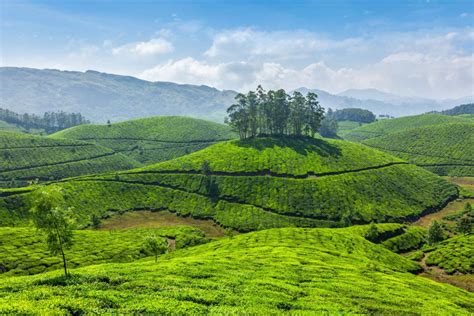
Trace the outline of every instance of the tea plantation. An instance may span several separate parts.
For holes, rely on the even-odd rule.
[[[110,149],[92,144],[79,141],[54,139],[17,133],[0,131],[0,182],[0,186],[11,187],[25,185],[28,180],[51,180],[80,175],[106,172],[129,169],[140,165],[129,158]]]
[[[94,176],[86,176],[64,180],[48,185],[61,189],[68,206],[73,207],[81,225],[88,225],[92,215],[106,217],[119,211],[144,209],[173,211],[179,215],[212,220],[225,227],[233,228],[242,232],[279,227],[335,227],[361,223],[411,220],[425,213],[434,211],[459,194],[456,186],[421,168],[407,164],[399,159],[359,144],[342,141],[264,138],[245,141],[230,141],[217,144],[195,153],[173,160],[134,170]],[[27,192],[0,192],[0,226],[7,226],[23,224],[28,222],[28,210],[32,205],[31,194]],[[210,171],[204,173],[200,168],[207,163]],[[30,190],[44,189],[39,185]]]
[[[393,133],[405,131],[413,128],[432,125],[439,125],[453,123],[474,123],[474,122],[470,117],[456,116],[450,116],[438,114],[423,114],[419,115],[402,117],[394,119],[385,119],[356,128],[345,134],[344,139],[360,142],[360,141]]]
[[[470,124],[466,123],[446,124],[421,127],[364,140],[363,143],[367,145],[394,155],[410,162],[426,168],[431,171],[441,175],[458,176],[474,176],[474,122]]]
[[[152,260],[118,264],[106,264],[75,269],[69,279],[65,279],[58,271],[32,276],[5,278],[0,284],[0,313],[42,314],[47,313],[81,314],[90,313],[221,314],[392,314],[471,315],[474,311],[474,295],[464,290],[410,274],[421,269],[417,264],[363,238],[343,230],[288,228],[255,232],[223,239],[203,245],[179,250],[173,253],[161,256],[156,263]]]
[[[431,249],[429,248],[424,252],[427,252],[426,265],[435,265],[440,267],[449,274],[456,272],[474,274],[474,234],[468,235],[461,235],[446,240]]]
[[[74,232],[74,243],[72,248],[66,252],[70,268],[108,262],[128,262],[151,255],[145,244],[146,236],[151,235],[160,236],[162,244],[167,245],[167,238],[175,240],[177,249],[206,242],[206,239],[201,231],[190,227],[169,227],[171,228],[148,229],[138,229],[107,231],[79,230]],[[0,232],[0,277],[9,276],[41,273],[62,268],[62,262],[59,256],[51,256],[48,251],[42,235],[33,228],[13,228],[1,227]]]
[[[61,131],[50,136],[54,138],[62,138],[89,141],[110,148],[144,164],[149,164],[172,159],[204,148],[218,141],[231,139],[237,137],[228,126],[193,118],[173,116],[161,116],[134,120],[108,125],[82,125]]]

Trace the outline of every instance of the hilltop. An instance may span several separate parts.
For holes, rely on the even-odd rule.
[[[344,139],[361,142],[366,139],[377,137],[392,133],[405,131],[412,128],[432,125],[452,123],[473,123],[474,121],[470,117],[454,116],[450,116],[438,114],[423,114],[421,115],[410,116],[391,119],[385,119],[353,129],[344,135]]]
[[[228,126],[195,118],[171,116],[161,116],[134,120],[108,125],[82,125],[70,128],[51,135],[52,138],[61,138],[79,140],[95,143],[112,149],[116,152],[120,152],[129,157],[143,164],[149,164],[171,159],[202,149],[216,142],[237,137]]]
[[[47,138],[39,136],[0,131],[0,142],[2,146],[0,150],[0,186],[17,186],[24,185],[27,180],[52,180],[81,175],[130,169],[141,165],[127,157],[108,148],[80,141]]]
[[[36,114],[41,114],[47,111],[55,111],[80,112],[93,122],[120,121],[141,117],[157,115],[187,115],[206,118],[221,122],[225,113],[225,109],[234,101],[235,91],[221,91],[207,86],[185,85],[168,82],[151,82],[128,76],[123,76],[91,71],[82,72],[10,67],[0,67],[0,93],[2,97],[2,107],[21,112],[30,112]]]
[[[213,220],[223,226],[243,231],[249,231],[275,227],[330,227],[375,221],[379,222],[408,220],[437,209],[458,194],[457,187],[421,168],[411,165],[395,157],[356,143],[335,140],[285,137],[281,138],[258,138],[241,141],[235,140],[218,143],[202,150],[179,158],[138,169],[115,173],[67,179],[50,185],[61,189],[68,206],[73,206],[81,224],[87,225],[92,215],[103,217],[118,212],[140,209],[169,210],[179,215]],[[31,205],[30,194],[9,192],[0,201],[1,225],[23,222],[27,217],[27,208]],[[19,203],[18,198],[23,206],[12,210],[11,206]]]
[[[423,167],[440,175],[461,176],[474,176],[474,122],[470,124],[462,123],[434,125],[415,128],[400,132],[392,133],[378,137],[364,140],[364,144],[389,153]]]
[[[405,314],[412,313],[469,315],[474,309],[472,293],[444,284],[438,283],[410,273],[421,269],[417,264],[346,230],[293,228],[289,229],[274,229],[237,236],[194,247],[183,249],[160,257],[157,264],[150,260],[119,264],[106,264],[73,270],[71,279],[65,279],[57,272],[44,273],[36,276],[5,278],[0,285],[0,313],[102,313],[111,311],[127,313],[181,313],[192,314],[223,313],[280,314],[284,313],[375,314]]]

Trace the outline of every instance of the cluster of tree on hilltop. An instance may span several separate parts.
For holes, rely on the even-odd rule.
[[[8,123],[17,125],[26,129],[44,129],[48,133],[52,133],[60,130],[78,125],[91,123],[79,113],[67,113],[62,111],[56,112],[46,112],[41,116],[27,113],[21,114],[6,109],[0,108],[0,119]]]
[[[288,135],[296,135],[294,136],[309,135],[314,136],[318,131],[324,116],[324,108],[321,107],[318,101],[318,96],[314,93],[308,93],[305,97],[299,92],[294,92],[290,97],[283,89],[266,91],[259,85],[255,91],[250,91],[246,94],[238,93],[235,98],[237,102],[229,107],[227,111],[228,115],[225,121],[239,133],[241,139],[263,135],[275,136]]]
[[[345,108],[347,109],[336,110],[333,114],[334,119],[338,121],[353,121],[363,123],[370,123],[375,121],[376,120],[376,116],[370,111],[365,109],[357,108]]]

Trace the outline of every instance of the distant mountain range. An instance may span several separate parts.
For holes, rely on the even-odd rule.
[[[102,123],[108,120],[115,122],[135,118],[159,115],[183,115],[197,117],[222,122],[228,106],[232,103],[237,92],[230,90],[219,90],[211,87],[165,82],[150,82],[132,77],[89,71],[84,72],[8,67],[0,67],[0,107],[19,112],[42,114],[47,111],[79,112],[92,121]],[[338,94],[332,94],[322,90],[303,88],[296,89],[303,93],[316,92],[323,107],[336,109],[357,107],[370,110],[376,114],[386,114],[397,116],[418,114],[430,111],[438,111],[447,109],[460,104],[473,102],[473,96],[455,100],[445,100],[441,101],[418,98],[403,97],[373,89],[351,89]]]
[[[415,97],[405,97],[373,89],[350,89],[338,94],[331,94],[325,91],[316,89],[303,88],[295,89],[304,94],[308,92],[313,92],[318,94],[320,102],[324,107],[336,109],[349,108],[360,108],[367,109],[377,114],[388,114],[396,117],[401,116],[421,114],[432,111],[440,111],[448,109],[461,104],[472,103],[474,99],[474,95],[457,99],[452,99],[438,100]]]
[[[56,111],[79,112],[92,121],[105,123],[108,119],[114,122],[156,115],[184,115],[204,118],[222,122],[227,106],[233,102],[236,91],[221,91],[207,86],[185,85],[167,82],[150,82],[127,76],[114,75],[92,71],[81,72],[52,70],[48,69],[43,70],[27,68],[1,67],[0,72],[0,107],[20,112],[41,114],[47,111]]]

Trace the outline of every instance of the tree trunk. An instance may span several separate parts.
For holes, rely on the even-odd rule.
[[[61,247],[61,251],[63,262],[64,272],[66,277],[68,277],[67,266],[65,255],[63,250]]]

